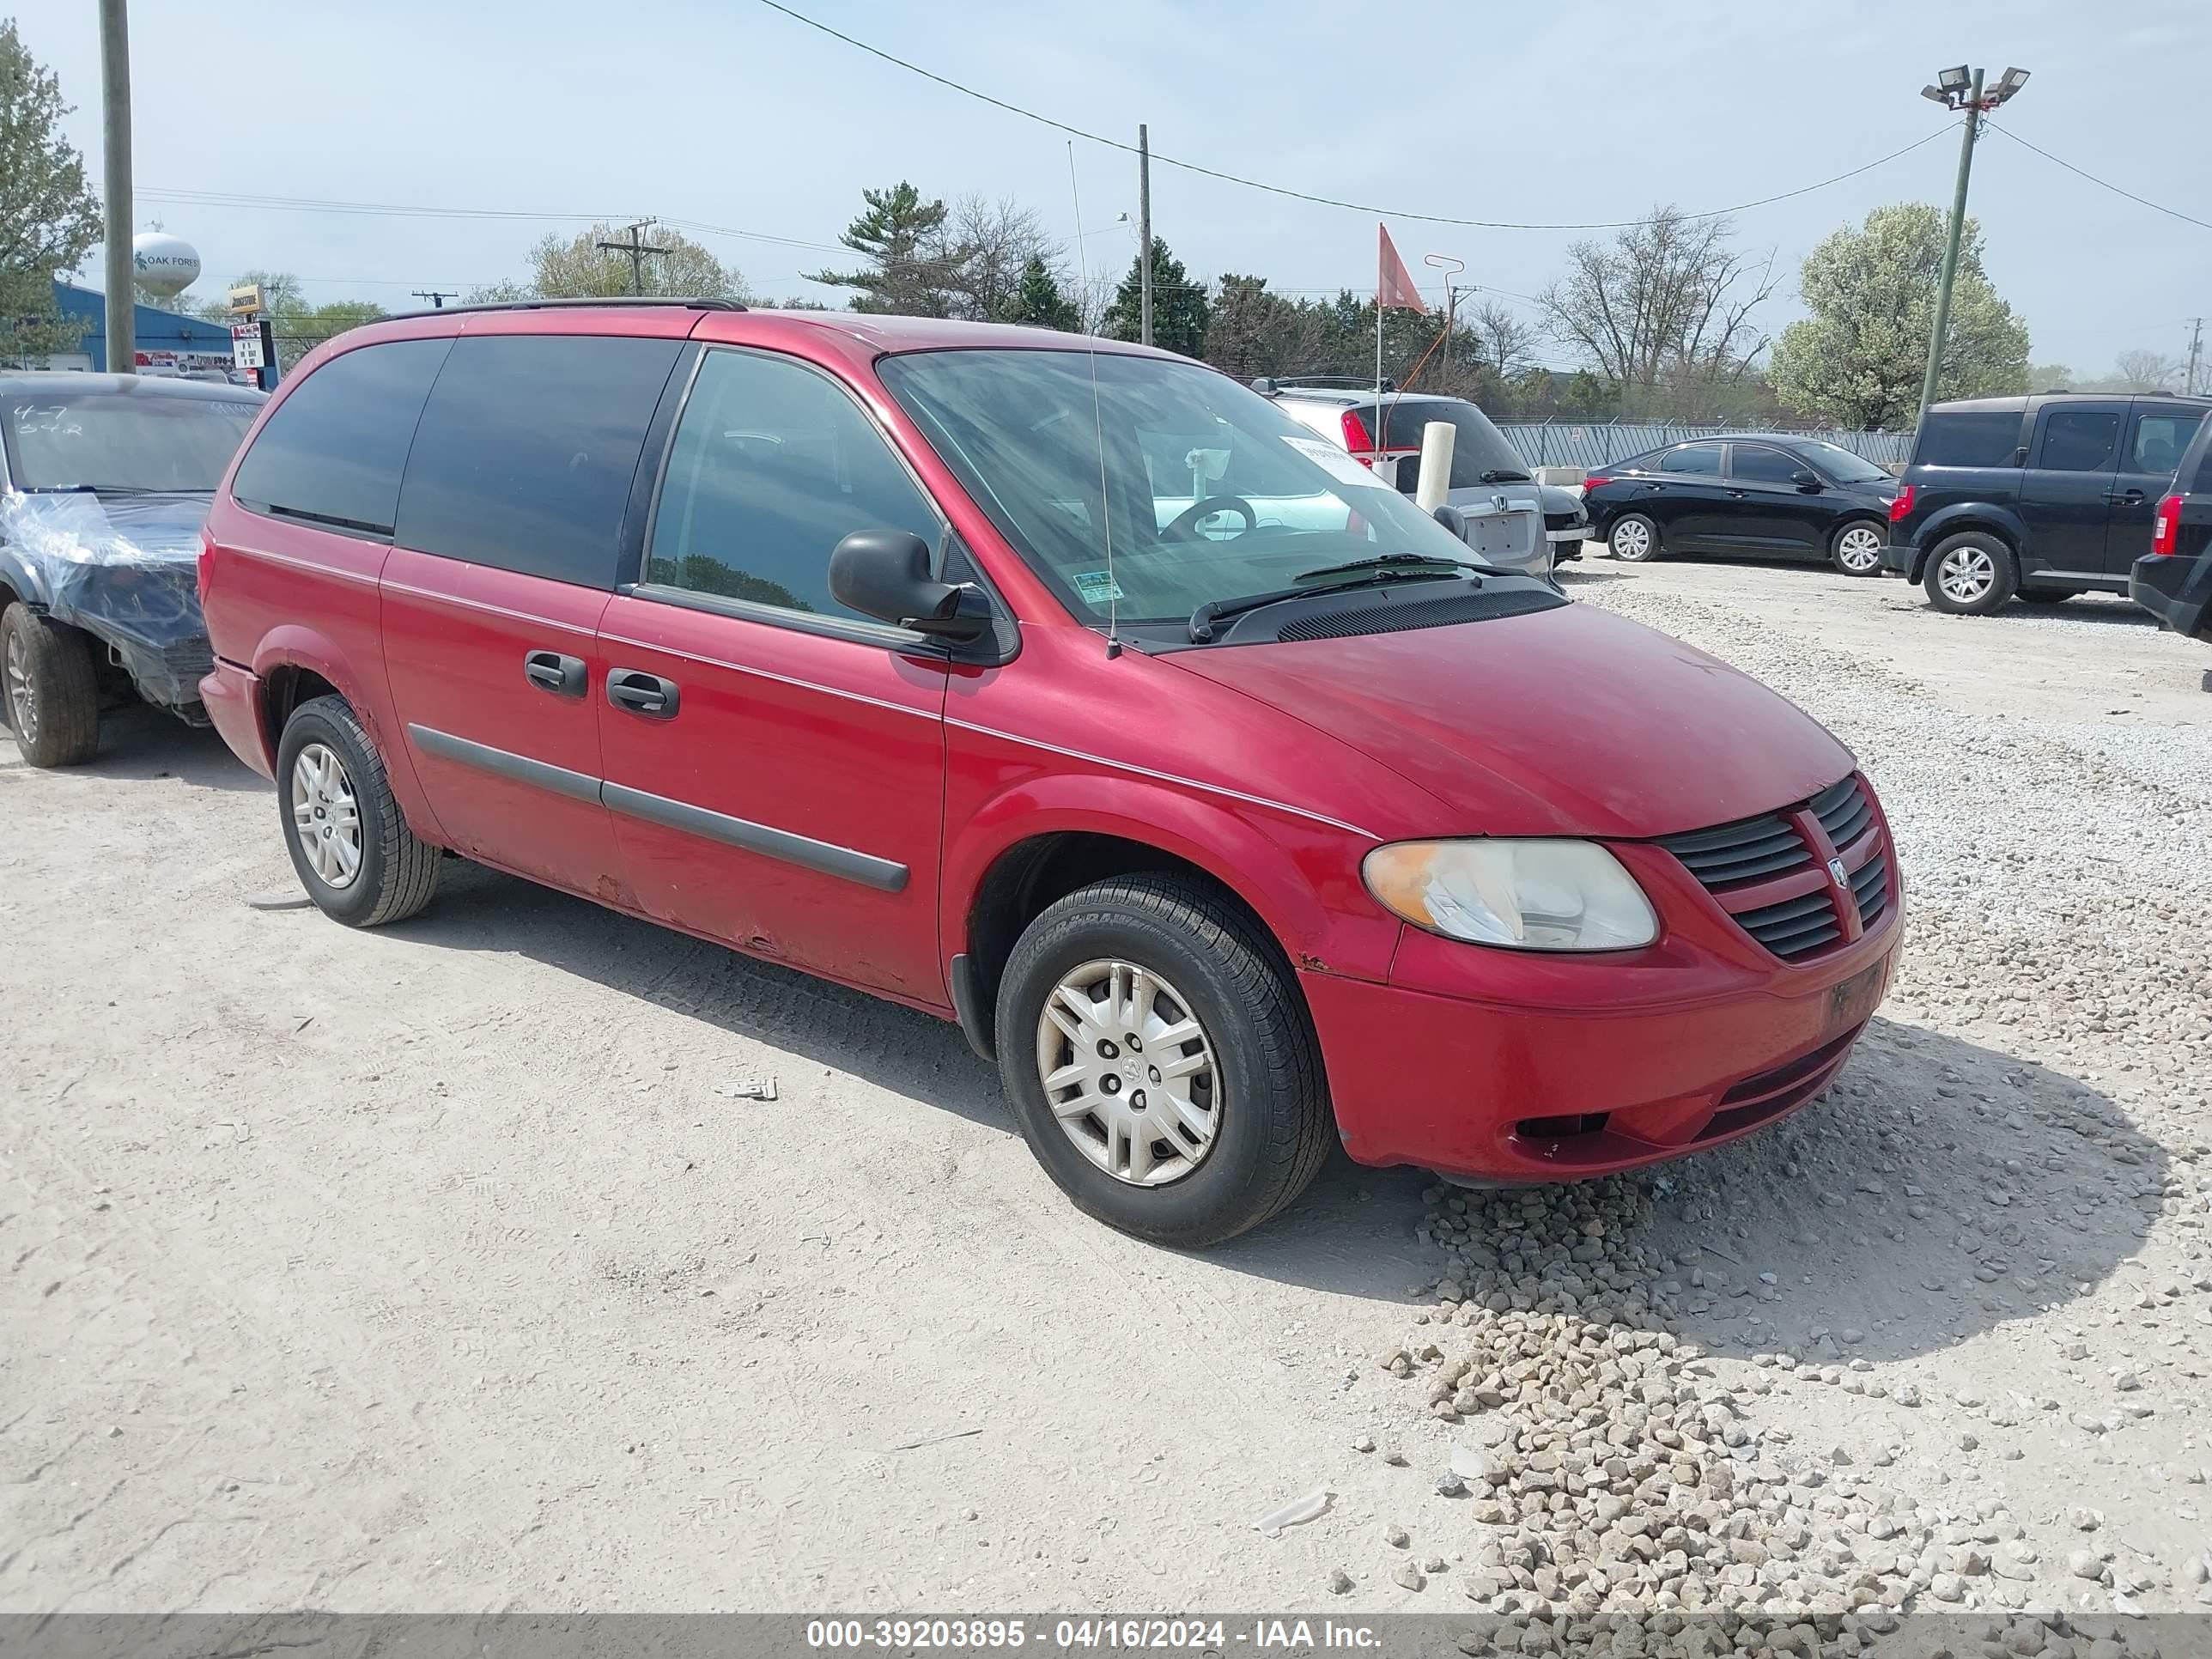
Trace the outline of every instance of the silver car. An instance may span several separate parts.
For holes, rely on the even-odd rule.
[[[1258,379],[1252,386],[1297,421],[1374,468],[1408,496],[1416,489],[1423,429],[1430,422],[1448,422],[1456,431],[1446,502],[1461,514],[1463,537],[1486,562],[1504,570],[1548,580],[1553,571],[1555,542],[1580,541],[1588,523],[1574,530],[1563,520],[1556,539],[1547,524],[1545,493],[1504,438],[1477,405],[1462,398],[1384,391],[1379,410],[1372,385],[1361,386],[1351,377]]]

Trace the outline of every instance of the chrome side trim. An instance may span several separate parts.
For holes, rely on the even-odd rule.
[[[541,788],[569,799],[596,803],[601,799],[599,779],[410,722],[406,729],[416,747],[424,754],[472,768],[511,781]]]
[[[904,890],[910,872],[905,865],[609,781],[600,786],[600,798],[611,811],[892,893]]]

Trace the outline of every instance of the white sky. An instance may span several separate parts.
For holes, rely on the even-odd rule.
[[[1130,139],[1143,119],[1157,151],[1326,196],[1461,217],[1547,222],[1630,218],[1663,201],[1698,212],[1810,184],[1896,149],[1953,118],[1916,94],[1944,64],[2023,64],[2035,78],[1998,120],[2083,169],[2212,222],[2212,157],[2190,88],[2212,56],[2212,8],[2201,0],[1589,0],[1513,7],[1423,0],[1369,7],[1307,0],[907,4],[884,0],[793,0],[796,9],[945,76],[1085,128]],[[218,9],[137,0],[132,20],[137,181],[151,187],[586,216],[679,217],[805,243],[833,245],[866,187],[910,179],[928,194],[1014,195],[1073,243],[1066,150],[1061,137],[865,56],[749,0],[334,4],[300,0],[228,21]],[[2185,353],[2190,315],[2212,312],[2212,233],[2112,195],[1993,133],[1978,147],[1972,197],[1993,279],[2032,327],[2035,358],[2095,374],[2130,347]],[[142,194],[137,214],[193,241],[207,268],[197,295],[252,265],[301,273],[313,301],[356,296],[406,309],[412,288],[460,289],[520,273],[530,242],[584,222],[425,218],[179,204]],[[1284,290],[1372,289],[1374,217],[1247,191],[1155,164],[1155,230],[1197,275],[1258,272]],[[1796,314],[1796,264],[1823,234],[1880,204],[1916,198],[1948,205],[1957,146],[1948,135],[1856,179],[1738,216],[1743,242],[1774,252],[1785,279],[1765,320],[1772,332]],[[1571,233],[1486,231],[1391,220],[1393,235],[1419,280],[1425,252],[1455,254],[1484,287],[1529,296],[1557,272]],[[95,9],[87,0],[13,0],[26,44],[61,76],[72,133],[97,174],[99,64]],[[1090,265],[1122,270],[1134,251],[1134,159],[1077,142]],[[836,298],[799,280],[837,254],[732,235],[699,236],[763,293]]]

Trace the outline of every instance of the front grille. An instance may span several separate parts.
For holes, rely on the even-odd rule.
[[[1361,606],[1310,614],[1283,624],[1276,636],[1281,641],[1300,641],[1409,630],[1510,617],[1557,608],[1567,602],[1561,597],[1541,588],[1491,590],[1443,598]]]
[[[1849,900],[1861,933],[1876,924],[1889,905],[1890,855],[1880,841],[1874,804],[1858,777],[1853,774],[1793,808],[1663,838],[1656,843],[1673,854],[1745,932],[1778,957],[1794,962],[1824,951],[1843,940],[1850,911],[1838,908],[1843,891],[1818,864],[1814,836],[1806,818],[1816,821],[1837,858],[1862,860],[1848,872]]]

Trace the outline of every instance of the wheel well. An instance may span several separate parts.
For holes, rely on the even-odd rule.
[[[1967,533],[1979,533],[1991,537],[1999,541],[2008,551],[2017,555],[2018,550],[2011,535],[2003,526],[1993,521],[1978,519],[1953,520],[1944,524],[1928,544],[1929,550],[1957,535]]]
[[[281,744],[283,731],[293,711],[303,703],[319,696],[340,695],[333,685],[315,672],[290,665],[283,665],[272,669],[264,680],[262,720],[270,754],[274,755]]]
[[[1072,892],[1111,878],[1142,872],[1181,873],[1213,887],[1250,917],[1261,935],[1273,945],[1292,986],[1297,982],[1289,959],[1267,924],[1235,890],[1198,865],[1150,844],[1102,833],[1070,831],[1036,836],[1016,844],[1000,854],[981,882],[969,906],[967,947],[979,1014],[987,1023],[994,1006],[1002,971],[1023,932],[1042,910]]]

